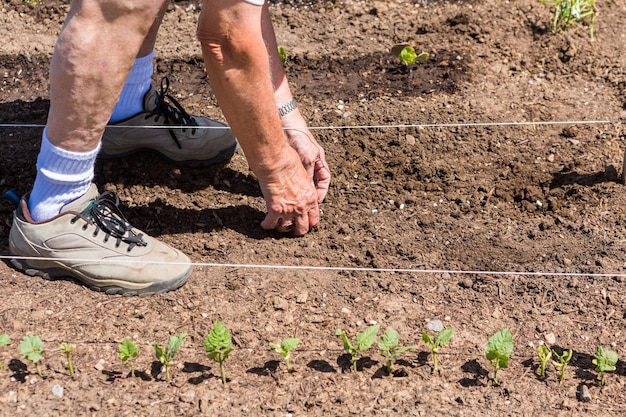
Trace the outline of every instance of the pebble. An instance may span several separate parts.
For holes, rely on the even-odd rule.
[[[459,284],[462,288],[466,288],[467,289],[472,287],[473,285],[473,280],[469,278],[465,278],[459,282]]]
[[[296,303],[301,304],[303,304],[307,302],[308,298],[308,291],[304,290],[302,292],[301,291],[297,297],[296,302]]]
[[[57,397],[62,398],[64,390],[63,387],[57,384],[56,384],[52,386],[51,390],[52,394],[56,396]]]
[[[549,333],[544,335],[546,343],[549,345],[554,345],[556,342],[556,338],[554,334],[553,333]]]
[[[180,401],[188,403],[193,403],[195,399],[195,391],[191,390],[181,394],[180,397]]]
[[[433,320],[428,322],[426,326],[428,329],[438,333],[442,331],[444,327],[442,321],[440,320]]]
[[[583,402],[590,402],[592,399],[590,392],[588,388],[585,384],[580,384],[578,388],[578,399]]]

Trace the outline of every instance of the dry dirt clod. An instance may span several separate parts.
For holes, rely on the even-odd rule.
[[[577,398],[578,396],[579,401],[585,402],[589,402],[593,399],[588,388],[586,384],[580,384],[578,387]]]

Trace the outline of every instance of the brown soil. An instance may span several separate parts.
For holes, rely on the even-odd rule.
[[[132,223],[188,253],[199,264],[187,285],[175,292],[149,298],[126,298],[95,293],[71,281],[50,282],[26,276],[0,263],[0,280],[4,293],[0,316],[0,333],[9,333],[14,344],[0,349],[0,415],[273,415],[327,415],[618,416],[626,412],[626,366],[621,362],[601,389],[591,361],[598,344],[625,355],[626,269],[626,200],[621,178],[625,130],[619,123],[576,123],[563,125],[382,127],[316,130],[335,175],[319,228],[303,238],[286,238],[259,228],[265,204],[241,153],[221,168],[175,170],[151,155],[97,164],[99,188],[117,191]],[[332,4],[291,2],[272,7],[279,40],[290,56],[287,68],[296,98],[313,126],[626,120],[626,8],[621,0],[599,1],[593,42],[585,25],[575,23],[566,33],[550,34],[551,10],[534,0],[434,1],[342,1]],[[2,0],[0,20],[0,124],[44,124],[48,107],[47,74],[51,51],[68,5],[58,0],[24,3],[19,0]],[[194,34],[198,3],[178,2],[171,6],[159,36],[156,80],[167,75],[181,103],[192,112],[222,119],[206,79]],[[33,181],[41,128],[1,126],[0,191],[28,192]],[[372,347],[356,373],[347,371],[337,327],[354,336],[372,322],[399,330],[402,344],[419,345],[400,359],[396,376],[385,376],[382,356]],[[236,348],[226,365],[230,382],[223,387],[217,376],[220,369],[203,354],[202,341],[217,318],[232,331]],[[489,337],[499,329],[510,328],[516,339],[510,367],[500,372],[501,385],[495,388],[488,380],[493,371],[483,354]],[[551,365],[545,380],[537,377],[536,347],[544,340],[575,351],[562,384]],[[431,375],[430,357],[420,337],[430,319],[456,329],[452,341],[442,349],[440,375]],[[148,344],[182,332],[190,334],[176,358],[171,384],[164,381]],[[19,355],[18,342],[29,332],[42,336],[46,349],[43,381]],[[409,70],[388,53],[391,45],[405,41],[430,54],[428,62]],[[290,336],[302,338],[293,360],[296,372],[288,375],[267,342]],[[129,378],[117,355],[117,344],[128,335],[139,345],[138,378]],[[0,204],[0,254],[7,260],[12,207],[6,200]],[[59,342],[76,343],[76,377],[68,376]],[[588,386],[592,401],[582,402],[577,394],[583,384]],[[339,269],[280,269],[275,265],[330,267]],[[56,384],[65,388],[61,399],[51,393]],[[412,272],[383,271],[379,268],[416,270]]]

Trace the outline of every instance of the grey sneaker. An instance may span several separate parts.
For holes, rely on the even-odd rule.
[[[32,276],[39,276],[50,280],[66,277],[75,278],[94,290],[112,294],[135,295],[150,295],[177,289],[185,283],[191,274],[192,266],[188,257],[182,253],[132,227],[120,212],[118,196],[110,192],[99,195],[96,185],[92,185],[85,195],[63,207],[59,215],[47,221],[36,223],[31,219],[27,205],[28,197],[24,196],[15,212],[9,239],[10,252],[17,257],[10,261],[16,268]]]
[[[102,141],[100,156],[107,158],[124,157],[139,151],[150,151],[155,152],[177,166],[204,167],[224,162],[230,159],[236,150],[237,143],[232,131],[223,124],[205,117],[189,115],[177,101],[167,93],[169,82],[165,77],[161,83],[160,95],[152,86],[143,99],[145,111],[125,120],[112,124],[106,128]],[[161,128],[151,129],[144,126],[184,126],[181,128]],[[166,97],[174,106],[165,101]]]

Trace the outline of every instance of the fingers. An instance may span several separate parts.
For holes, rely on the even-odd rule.
[[[313,179],[315,184],[318,196],[318,202],[321,203],[325,198],[327,194],[330,184],[331,179],[331,175],[329,167],[325,160],[326,159],[318,159],[315,163],[315,171]]]
[[[267,230],[273,229],[282,234],[292,233],[295,236],[303,236],[308,233],[311,228],[318,224],[320,219],[319,209],[317,206],[306,213],[292,215],[292,218],[277,217],[277,215],[271,213],[267,215],[261,224],[261,227]]]

